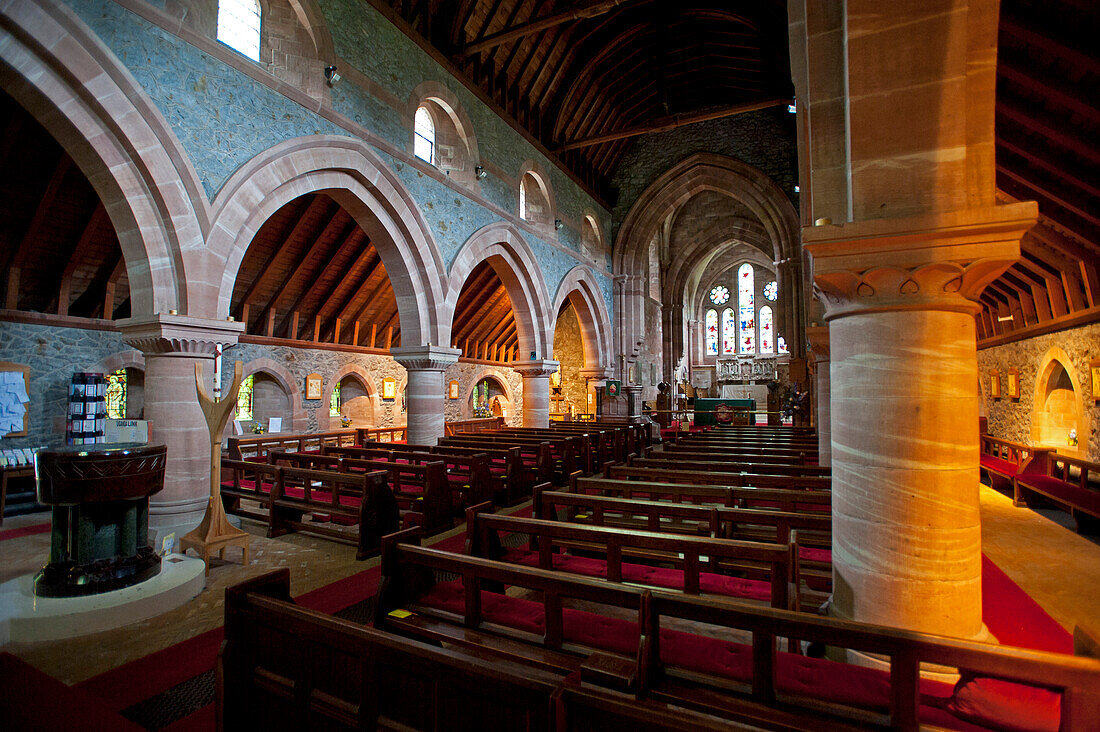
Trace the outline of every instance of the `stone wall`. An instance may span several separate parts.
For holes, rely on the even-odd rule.
[[[575,310],[570,303],[558,318],[554,338],[553,359],[561,363],[562,385],[562,396],[565,400],[562,409],[567,411],[570,404],[579,413],[588,412],[586,380],[578,373],[585,365],[584,353],[579,321]]]
[[[1100,357],[1100,323],[1075,328],[977,351],[983,413],[988,415],[988,432],[994,436],[1028,443],[1032,442],[1033,428],[1038,418],[1035,412],[1037,381],[1041,376],[1038,372],[1047,353],[1053,348],[1059,348],[1069,357],[1071,375],[1081,393],[1077,394],[1076,403],[1082,406],[1090,434],[1086,435],[1079,434],[1079,456],[1092,461],[1100,461],[1100,404],[1091,398],[1090,360]],[[1020,399],[1007,399],[1006,372],[1011,368],[1019,369],[1020,387]],[[995,399],[990,396],[990,371],[995,368],[1001,376],[1001,398]]]

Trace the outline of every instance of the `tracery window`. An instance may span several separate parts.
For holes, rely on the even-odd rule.
[[[717,285],[710,290],[710,301],[716,305],[724,305],[729,299],[729,289],[722,285]]]
[[[236,414],[235,419],[244,421],[253,420],[253,403],[254,375],[249,375],[243,379],[238,393]]]
[[[127,377],[125,369],[121,369],[108,375],[105,395],[107,411],[107,417],[113,419],[125,419],[127,406]]]
[[[434,162],[434,151],[436,136],[434,123],[428,109],[422,106],[418,108],[414,116],[414,155],[430,164]]]
[[[736,352],[737,336],[737,323],[735,313],[732,308],[725,308],[722,313],[722,322],[723,354],[732,354]]]
[[[769,301],[773,302],[776,301],[778,292],[778,285],[776,281],[771,281],[766,284],[763,290],[764,297]]]
[[[329,405],[330,416],[341,416],[341,386],[339,382],[334,385],[330,399],[330,407]]]
[[[754,272],[751,264],[745,262],[738,270],[738,278],[739,342],[738,352],[742,354],[750,354],[755,353],[755,337]]]
[[[788,354],[789,352],[785,339],[782,335],[777,338],[777,347],[778,353],[783,354]]]
[[[218,4],[217,40],[229,46],[240,53],[255,61],[260,61],[261,8],[258,0],[220,0]]]
[[[705,329],[706,355],[718,355],[718,350],[719,333],[718,328],[718,312],[714,309],[707,309],[705,316]]]
[[[773,314],[770,306],[764,306],[760,308],[758,317],[759,323],[759,348],[761,354],[770,354],[774,353],[774,341]]]

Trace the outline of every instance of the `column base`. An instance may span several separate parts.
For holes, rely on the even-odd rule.
[[[203,519],[208,501],[208,497],[198,498],[169,503],[151,503],[150,508],[148,531],[150,545],[160,553],[163,539],[174,532],[177,547],[180,538],[198,526]]]

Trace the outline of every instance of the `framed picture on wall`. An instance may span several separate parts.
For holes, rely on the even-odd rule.
[[[323,380],[320,374],[314,373],[306,376],[306,400],[318,400],[323,398]]]
[[[453,400],[459,399],[459,395],[460,391],[459,386],[459,382],[456,380],[451,380],[448,384],[448,399]]]
[[[390,400],[395,399],[396,395],[396,379],[392,377],[385,377],[382,381],[382,398]]]
[[[1090,364],[1091,386],[1091,392],[1093,400],[1100,400],[1100,358],[1091,360]]]
[[[1019,399],[1020,395],[1019,384],[1019,373],[1017,369],[1013,368],[1006,372],[1006,393],[1008,398],[1013,399]]]
[[[1000,376],[998,371],[994,369],[990,371],[990,396],[998,400],[1001,396],[1001,389]]]

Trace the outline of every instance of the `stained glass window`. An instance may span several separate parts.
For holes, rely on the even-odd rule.
[[[113,419],[125,419],[127,404],[127,376],[124,368],[107,375],[106,399],[107,417]]]
[[[260,53],[261,9],[258,0],[221,0],[218,4],[217,31],[217,40],[255,61],[259,61]]]
[[[774,353],[774,338],[773,315],[771,307],[767,306],[762,306],[759,312],[759,348],[761,354],[770,354]]]
[[[723,354],[732,354],[736,352],[737,332],[737,324],[735,314],[733,308],[725,308],[722,313],[722,322]]]
[[[433,153],[436,138],[433,121],[429,112],[425,107],[419,107],[414,116],[414,155],[419,158],[429,163],[433,163]]]
[[[712,309],[707,309],[705,316],[705,331],[706,355],[717,355],[719,335],[718,330],[718,314],[716,310]]]
[[[330,416],[341,416],[341,386],[339,382],[334,385],[330,400]]]
[[[237,407],[235,419],[247,421],[252,420],[253,404],[254,375],[249,375],[243,379],[239,391],[237,401]]]
[[[776,301],[778,292],[778,285],[776,281],[771,281],[766,284],[763,291],[764,296],[767,300],[772,302]]]
[[[783,354],[789,353],[789,351],[784,337],[780,335],[777,339],[777,347],[778,353]]]
[[[754,274],[752,265],[747,263],[738,268],[738,287],[739,345],[738,352],[744,354],[751,354],[756,352],[755,335]]]
[[[711,302],[717,305],[724,305],[729,299],[729,290],[725,286],[719,285],[711,289],[710,294],[710,298]]]

